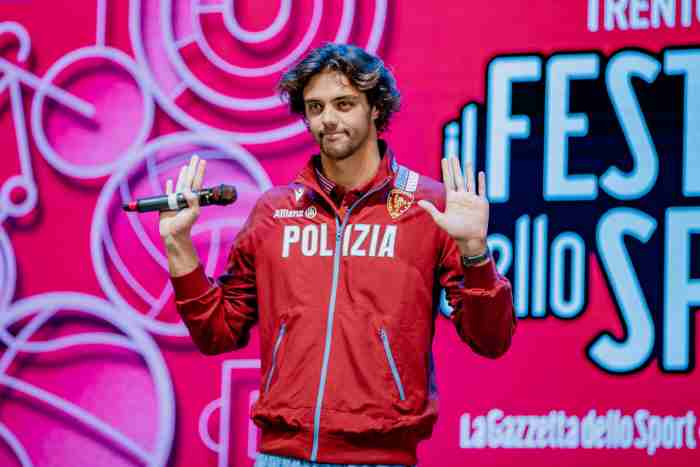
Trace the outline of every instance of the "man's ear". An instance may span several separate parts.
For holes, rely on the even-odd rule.
[[[372,120],[376,120],[377,119],[379,115],[379,111],[376,106],[372,106],[371,108],[371,112]]]

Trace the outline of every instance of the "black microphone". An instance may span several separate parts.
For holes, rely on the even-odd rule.
[[[169,195],[163,195],[145,198],[140,199],[123,204],[123,210],[128,212],[171,211],[176,211],[188,207],[187,201],[183,193],[173,193]],[[211,188],[206,188],[192,192],[199,198],[199,206],[218,205],[227,205],[236,201],[237,197],[237,193],[234,186],[222,184]]]

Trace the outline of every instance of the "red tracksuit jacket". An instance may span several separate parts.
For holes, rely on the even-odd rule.
[[[462,268],[457,245],[416,202],[424,198],[444,210],[445,192],[442,184],[398,165],[390,151],[382,145],[385,175],[357,200],[347,196],[339,208],[320,187],[312,161],[289,186],[275,187],[261,196],[229,252],[227,271],[214,282],[206,277],[201,266],[189,274],[173,279],[177,307],[196,345],[204,354],[217,354],[246,346],[252,325],[259,324],[262,374],[259,399],[252,409],[252,418],[263,432],[259,451],[329,463],[415,464],[417,442],[430,436],[437,417],[437,400],[431,347],[441,288],[445,288],[454,311],[450,318],[462,340],[478,353],[494,359],[508,350],[515,327],[510,283],[496,272],[492,261],[477,267]]]

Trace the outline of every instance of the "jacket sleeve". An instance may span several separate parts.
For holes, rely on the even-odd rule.
[[[477,353],[490,358],[496,358],[501,356],[509,349],[516,325],[511,285],[508,279],[498,273],[492,259],[482,265],[467,267],[462,266],[460,253],[455,242],[446,233],[439,271],[439,280],[446,293],[447,301],[454,310],[449,318],[454,324],[461,339]]]
[[[229,253],[225,272],[214,281],[207,277],[201,264],[193,271],[183,276],[171,278],[174,290],[176,308],[198,349],[204,354],[213,355],[242,348],[248,343],[251,329],[258,319],[255,264],[253,240],[257,205],[237,235]]]

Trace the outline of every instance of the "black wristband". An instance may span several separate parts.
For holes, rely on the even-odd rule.
[[[491,257],[490,250],[487,245],[485,250],[482,254],[474,256],[466,256],[462,255],[461,260],[463,267],[470,267],[474,265],[482,262]]]

